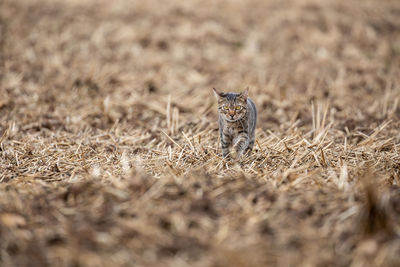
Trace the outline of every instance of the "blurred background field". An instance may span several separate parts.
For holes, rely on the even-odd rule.
[[[84,0],[1,0],[0,6],[0,266],[400,266],[400,158],[399,151],[400,133],[400,0],[345,0],[330,1],[316,0],[126,1]],[[258,109],[257,144],[253,153],[242,162],[222,162],[219,145],[216,105],[211,87],[237,92],[248,86]]]

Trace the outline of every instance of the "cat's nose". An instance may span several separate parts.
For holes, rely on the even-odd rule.
[[[235,111],[229,111],[229,115],[232,117],[235,115]]]

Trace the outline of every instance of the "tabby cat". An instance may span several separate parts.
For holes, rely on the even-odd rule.
[[[248,89],[238,94],[236,93],[223,93],[214,88],[213,89],[214,93],[218,101],[219,125],[219,131],[223,157],[228,157],[230,153],[230,147],[233,146],[234,151],[239,158],[245,153],[252,150],[255,140],[255,132],[257,117],[257,111],[254,103],[248,96]]]

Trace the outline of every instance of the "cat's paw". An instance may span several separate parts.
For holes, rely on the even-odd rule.
[[[239,159],[237,158],[241,155],[240,154],[237,150],[236,152],[236,149],[233,149],[230,154],[233,159]]]
[[[247,155],[246,151],[240,148],[236,147],[233,150],[235,154],[234,157],[236,159],[242,159]]]

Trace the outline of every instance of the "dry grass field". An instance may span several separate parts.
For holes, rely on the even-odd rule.
[[[0,266],[306,266],[400,266],[400,0],[273,0],[169,1],[43,0],[0,0]],[[257,141],[253,153],[241,161],[222,161],[219,144],[216,103],[211,87],[237,92],[248,86],[258,109]]]

